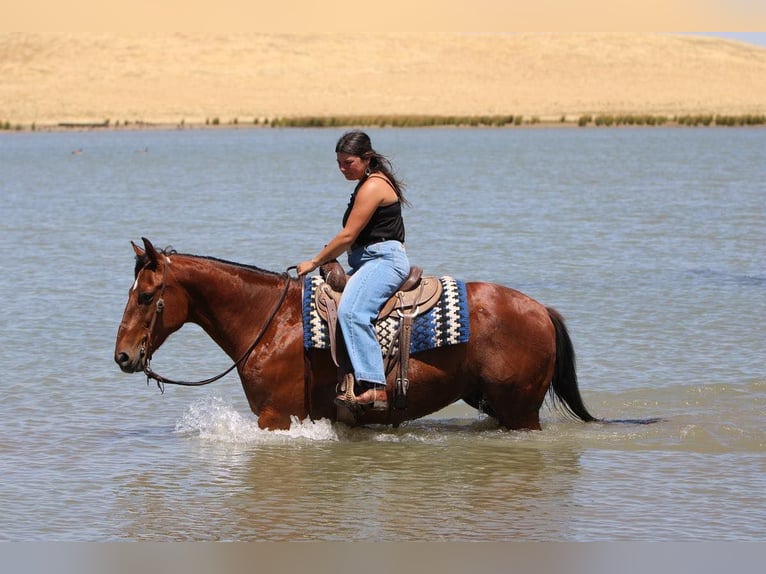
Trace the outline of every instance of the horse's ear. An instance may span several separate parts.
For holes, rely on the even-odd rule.
[[[156,269],[157,263],[159,258],[159,254],[151,242],[146,238],[142,236],[142,240],[144,244],[145,251],[144,255],[148,262],[147,266],[151,269]]]
[[[144,255],[145,251],[135,243],[131,240],[131,244],[136,255],[136,256],[140,258]]]

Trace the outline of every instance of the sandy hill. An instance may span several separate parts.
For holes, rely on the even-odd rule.
[[[717,38],[647,33],[582,34],[417,34],[341,35],[225,34],[99,35],[1,33],[0,38],[0,120],[37,125],[84,121],[204,122],[206,118],[247,121],[257,117],[402,114],[453,115],[516,114],[546,118],[605,113],[684,114],[708,113],[733,114],[766,114],[766,48]]]

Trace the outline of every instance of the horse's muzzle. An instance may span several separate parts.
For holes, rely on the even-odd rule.
[[[143,362],[140,354],[133,360],[127,352],[115,352],[115,361],[123,372],[128,373],[134,373],[143,369]]]

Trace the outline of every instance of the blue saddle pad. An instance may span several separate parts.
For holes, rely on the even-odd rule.
[[[443,287],[442,295],[436,305],[427,312],[416,317],[413,322],[410,350],[412,354],[430,349],[468,342],[470,334],[466,287],[464,282],[447,276],[439,277]],[[328,349],[330,345],[329,329],[327,323],[321,319],[316,309],[315,296],[316,289],[324,282],[318,275],[305,278],[303,306],[304,348]],[[397,351],[397,333],[401,319],[395,314],[377,322],[375,326],[383,355],[389,354],[389,348],[393,345],[392,353]]]

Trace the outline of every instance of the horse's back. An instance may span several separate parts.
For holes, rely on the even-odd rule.
[[[471,333],[490,339],[501,333],[522,335],[527,339],[539,336],[549,339],[554,332],[554,328],[546,307],[535,299],[515,289],[498,284],[481,282],[472,282],[466,284],[471,324]]]

